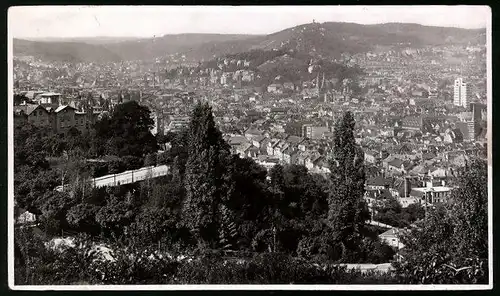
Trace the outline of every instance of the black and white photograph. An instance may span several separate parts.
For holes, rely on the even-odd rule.
[[[484,290],[493,288],[492,151],[491,9],[487,6],[255,6],[16,6],[8,9],[8,266],[9,288],[16,290],[193,290],[217,289],[286,290]]]

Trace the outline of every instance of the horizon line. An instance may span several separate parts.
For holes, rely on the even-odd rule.
[[[172,33],[167,33],[157,36],[155,35],[151,36],[142,35],[144,36],[123,35],[119,36],[107,35],[81,36],[66,36],[62,37],[58,36],[50,36],[38,37],[26,36],[20,37],[12,36],[13,39],[21,39],[31,41],[34,41],[28,39],[60,39],[83,38],[123,38],[144,39],[159,38],[167,36],[190,35],[238,35],[254,37],[265,36],[275,34],[288,29],[302,26],[312,24],[338,23],[339,24],[353,24],[363,26],[371,26],[395,24],[408,25],[416,25],[424,27],[443,28],[470,30],[486,30],[488,26],[484,26],[473,28],[469,28],[454,26],[447,26],[429,25],[413,22],[391,22],[367,24],[352,22],[343,22],[328,21],[324,22],[315,22],[305,23],[294,26],[284,28],[278,31],[267,33],[262,33],[258,34],[254,33],[231,33],[209,32],[194,32]]]

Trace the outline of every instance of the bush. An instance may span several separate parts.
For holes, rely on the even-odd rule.
[[[61,232],[61,222],[58,220],[50,217],[44,218],[46,217],[42,217],[41,222],[41,229],[48,235],[59,235]]]
[[[156,166],[158,157],[156,153],[149,153],[151,154],[147,154],[144,159],[144,166]]]
[[[342,253],[342,248],[339,244],[328,238],[324,236],[314,237],[315,238],[308,237],[304,237],[299,243],[297,250],[297,255],[305,259],[312,260],[315,262],[333,262],[337,261],[341,259]]]
[[[328,265],[322,267],[316,264],[309,263],[304,260],[292,257],[286,254],[280,253],[267,253],[257,255],[250,259],[245,259],[241,260],[228,258],[206,256],[199,260],[187,261],[182,262],[171,284],[349,284],[354,283],[358,284],[377,283],[396,283],[395,278],[390,275],[381,272],[363,273],[359,271],[351,270],[347,270],[345,266]]]
[[[94,264],[94,270],[97,270],[96,277],[101,277],[101,283],[109,285],[146,284],[164,284],[170,282],[177,270],[178,263],[153,251],[145,249],[138,249],[136,250],[125,250],[114,253],[116,261],[96,261]]]

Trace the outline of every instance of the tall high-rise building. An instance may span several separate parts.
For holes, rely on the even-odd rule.
[[[470,90],[468,87],[467,83],[464,82],[462,78],[457,78],[454,83],[454,105],[457,106],[461,106],[465,108],[469,107],[470,94]]]

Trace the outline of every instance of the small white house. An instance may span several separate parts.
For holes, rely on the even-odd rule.
[[[17,217],[16,222],[18,224],[23,225],[32,224],[36,223],[36,215],[28,211],[24,211]]]
[[[379,238],[390,246],[399,249],[397,250],[404,248],[404,243],[403,245],[400,241],[400,235],[401,231],[397,228],[392,228],[383,233],[379,235]]]

